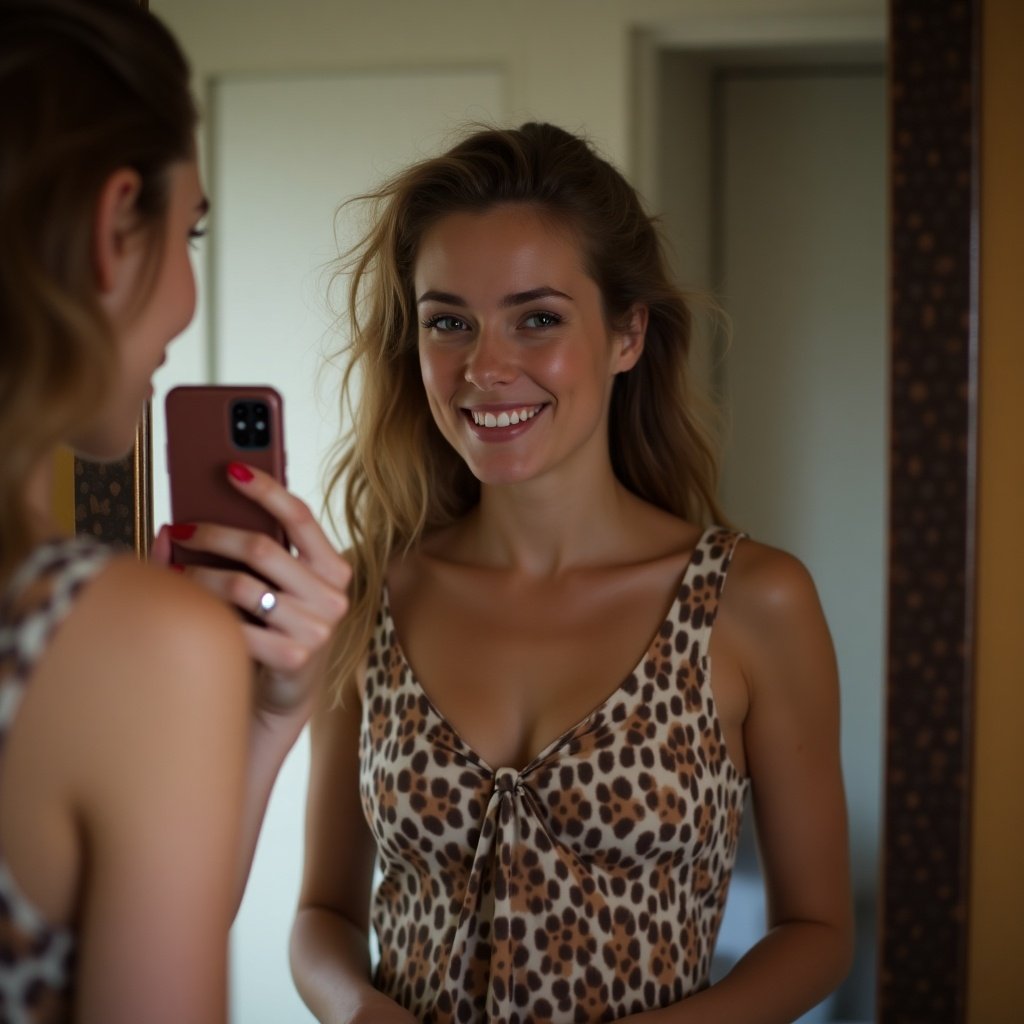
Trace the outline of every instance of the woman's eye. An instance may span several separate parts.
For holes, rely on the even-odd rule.
[[[467,329],[467,325],[465,321],[458,317],[451,315],[438,315],[422,321],[422,326],[428,330],[433,329],[443,332],[448,332],[459,331]]]
[[[523,324],[526,327],[535,329],[556,326],[562,322],[562,318],[555,314],[547,312],[537,312],[531,314],[524,319]]]

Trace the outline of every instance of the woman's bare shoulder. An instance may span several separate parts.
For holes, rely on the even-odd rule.
[[[178,805],[196,816],[207,804],[229,809],[239,799],[250,708],[250,665],[238,619],[227,607],[191,582],[163,568],[141,564],[128,557],[113,558],[83,590],[38,663],[18,725],[29,748],[45,750],[50,798],[82,815],[97,835],[112,835],[124,820],[149,821],[152,813],[170,814]]]
[[[770,626],[793,616],[799,617],[819,607],[817,591],[810,572],[800,559],[788,552],[745,536],[735,547],[723,596],[723,605],[752,625]]]
[[[748,666],[762,666],[779,659],[787,663],[801,657],[801,652],[831,646],[828,629],[816,586],[809,570],[799,558],[789,552],[745,537],[737,544],[722,595],[718,628]]]
[[[147,565],[129,557],[115,558],[83,597],[79,614],[99,635],[110,635],[118,647],[130,654],[148,658],[159,652],[175,660],[219,656],[231,659],[240,654],[244,657],[245,649],[238,616],[222,602],[184,577],[163,567]]]
[[[212,711],[237,706],[241,693],[248,699],[248,658],[238,618],[224,604],[188,580],[164,568],[147,565],[127,556],[114,558],[84,590],[41,661],[38,673],[66,692],[65,697],[73,702],[86,692],[90,701],[130,702],[137,699],[157,700],[165,711],[187,717],[190,702],[200,700]]]
[[[830,634],[817,590],[810,572],[800,559],[788,552],[750,539],[744,539],[737,545],[722,596],[716,628],[719,644],[725,644],[736,656],[753,695],[760,690],[794,689],[805,679],[816,688],[824,678],[832,682],[835,675],[835,661]]]

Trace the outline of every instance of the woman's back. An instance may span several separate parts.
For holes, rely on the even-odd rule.
[[[79,592],[107,562],[109,552],[94,544],[61,542],[39,547],[9,583],[0,602],[0,751],[4,751],[30,680],[52,634],[68,614]],[[43,913],[37,903],[27,897],[6,863],[2,828],[9,816],[3,811],[3,760],[0,754],[0,922],[9,970],[0,975],[0,991],[6,1014],[13,1019],[33,1007],[45,1019],[69,1014],[68,996],[73,966],[74,941],[72,930],[51,923],[57,919]],[[20,819],[24,813],[19,807],[12,816]]]
[[[4,587],[0,611],[0,866],[5,959],[0,975],[3,1020],[68,1020],[71,998],[80,1017],[105,1020],[224,1020],[225,937],[233,915],[248,703],[247,660],[240,633],[226,608],[184,581],[125,557],[114,557],[94,543],[65,539],[38,546]]]

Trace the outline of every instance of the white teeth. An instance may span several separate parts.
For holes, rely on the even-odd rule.
[[[502,411],[496,415],[490,412],[480,412],[470,409],[470,414],[475,424],[486,428],[502,428],[521,423],[533,418],[540,410],[540,406],[507,411]]]

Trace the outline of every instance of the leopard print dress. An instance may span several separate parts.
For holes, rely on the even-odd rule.
[[[709,681],[709,637],[738,534],[712,527],[703,534],[681,579],[676,599],[640,664],[611,696],[520,770],[490,767],[461,739],[421,688],[399,646],[385,593],[369,655],[360,746],[360,789],[363,808],[378,847],[381,880],[373,895],[372,920],[381,951],[374,984],[424,1022],[519,1024],[604,1022],[672,1004],[709,985],[710,965],[734,862],[747,786],[725,749]]]
[[[111,550],[88,540],[65,539],[39,546],[18,570],[0,597],[0,772],[4,745],[36,664],[59,625],[64,621],[82,587],[107,564]],[[57,1024],[71,1019],[70,999],[75,941],[70,929],[51,927],[21,892],[0,851],[0,1023],[5,1024]]]

